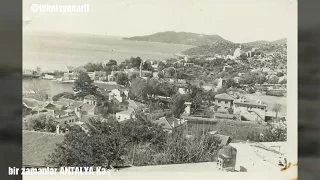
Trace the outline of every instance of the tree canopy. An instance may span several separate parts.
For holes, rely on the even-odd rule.
[[[76,96],[80,98],[82,98],[88,95],[93,95],[97,94],[97,87],[93,84],[94,81],[90,79],[89,75],[85,72],[80,71],[79,74],[78,78],[75,80],[73,90],[76,92]]]

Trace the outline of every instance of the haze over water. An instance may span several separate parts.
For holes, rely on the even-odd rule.
[[[91,62],[107,62],[111,59],[118,61],[118,63],[130,58],[138,56],[145,60],[149,59],[150,60],[163,60],[167,58],[174,57],[175,54],[190,48],[194,46],[149,42],[142,42],[123,40],[119,37],[112,37],[100,35],[81,34],[48,32],[24,32],[23,37],[23,68],[28,69],[34,69],[39,66],[43,70],[61,70],[68,66],[81,66]]]

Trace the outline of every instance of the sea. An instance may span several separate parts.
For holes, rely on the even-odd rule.
[[[193,47],[189,45],[167,44],[168,43],[148,42],[124,40],[120,37],[113,37],[100,35],[80,34],[63,33],[53,32],[38,32],[28,31],[23,33],[23,69],[35,69],[38,67],[45,71],[50,70],[62,70],[67,66],[81,66],[91,62],[95,63],[102,62],[107,62],[111,59],[115,60],[119,63],[131,57],[136,57],[138,56],[144,60],[163,60],[167,58],[174,57],[176,54]]]
[[[120,37],[113,37],[100,35],[82,34],[78,34],[55,32],[24,31],[23,34],[23,68],[35,70],[38,66],[43,71],[62,70],[67,66],[73,66],[75,67],[84,65],[90,62],[94,63],[103,62],[107,62],[111,59],[115,60],[119,63],[131,57],[136,57],[138,56],[144,60],[162,60],[176,56],[174,55],[194,46],[152,42],[148,42],[124,40]],[[63,92],[72,92],[72,88],[73,84],[62,84],[55,81],[40,79],[23,79],[23,86],[27,86],[34,83],[44,83],[50,88],[50,95],[54,95]]]

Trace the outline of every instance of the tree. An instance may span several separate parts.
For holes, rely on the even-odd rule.
[[[84,72],[80,71],[79,74],[78,79],[75,80],[73,89],[76,93],[76,96],[80,98],[83,98],[88,95],[95,95],[97,92],[97,88],[93,83],[94,81],[90,79],[90,78],[86,72]]]
[[[272,109],[272,112],[273,110],[276,114],[276,119],[278,116],[279,111],[280,112],[282,108],[281,104],[278,103],[274,104],[274,105]]]
[[[67,92],[63,92],[61,93],[60,93],[52,97],[53,102],[54,101],[58,101],[60,98],[64,97],[63,98],[71,99],[75,99],[76,98],[74,94],[75,93]]]
[[[274,76],[275,77],[271,77],[268,81],[269,84],[274,84],[278,83],[279,79],[278,77]]]
[[[174,116],[174,117],[179,118],[180,118],[181,114],[185,111],[185,106],[186,108],[185,104],[186,100],[185,101],[186,97],[185,96],[178,93],[176,93],[173,97],[172,95],[171,102],[171,110]]]
[[[144,63],[143,64],[142,68],[143,70],[152,71],[153,69],[153,68],[151,64],[152,63],[148,61]]]
[[[284,79],[279,82],[281,84],[287,84],[287,79]]]
[[[247,54],[244,53],[240,55],[240,59],[243,60],[247,60],[248,56],[247,58]]]
[[[285,75],[284,74],[283,72],[277,72],[276,76],[277,74],[277,77],[281,77]]]
[[[87,131],[84,131],[81,127],[76,125],[69,128],[69,132],[65,135],[62,143],[58,144],[54,152],[46,160],[47,163],[56,167],[70,166],[87,167],[91,166],[95,167],[99,166],[109,168],[112,166],[123,163],[123,157],[130,157],[133,145],[141,143],[141,144],[150,143],[154,146],[163,147],[166,139],[166,135],[160,126],[152,123],[151,121],[147,121],[143,119],[138,114],[136,121],[129,121],[121,123],[115,120],[109,119],[106,121],[102,121],[99,119],[90,119],[87,127]]]
[[[139,57],[133,58],[135,57],[131,57],[130,60],[130,64],[131,68],[140,68],[140,66],[142,59]]]
[[[48,116],[44,114],[39,114],[31,116],[26,119],[25,126],[27,130],[41,131],[46,132],[51,132],[51,133],[56,131],[56,124],[51,116]]]
[[[227,90],[226,89],[222,87],[222,88],[217,89],[216,94],[228,93],[227,92]]]
[[[116,66],[117,65],[117,61],[116,61],[112,59],[108,61],[110,62],[107,63],[107,65],[112,66]]]
[[[101,71],[103,68],[102,63],[89,63],[84,66],[84,67],[87,71],[88,72]]]
[[[263,75],[259,75],[256,79],[256,83],[258,84],[262,84],[266,82],[267,80],[266,76]]]
[[[135,99],[146,102],[148,99],[148,89],[146,80],[140,78],[136,78],[131,81],[130,91],[130,95],[131,95],[133,99]]]
[[[123,73],[118,73],[116,79],[117,84],[121,85],[125,85],[124,86],[128,84],[129,81],[128,76],[127,74]]]
[[[166,73],[165,73],[167,77],[173,77],[176,71],[175,68],[171,67],[167,69],[166,68]]]
[[[49,97],[49,87],[48,83],[47,83],[43,81],[33,81],[29,83],[27,84],[29,85],[24,85],[24,90],[28,92],[27,94],[31,96],[35,99],[41,101],[47,101]]]
[[[219,106],[215,104],[214,107],[214,111],[217,112],[219,108]]]
[[[161,72],[164,68],[165,70],[166,66],[161,60],[158,64],[158,72]]]

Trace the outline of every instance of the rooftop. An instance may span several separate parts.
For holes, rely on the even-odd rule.
[[[154,121],[155,123],[161,126],[162,126],[163,129],[172,129],[172,127],[165,117],[161,117],[163,118],[159,118],[158,120]]]
[[[266,107],[267,105],[263,102],[261,100],[261,103],[257,102],[257,100],[245,99],[238,99],[234,100],[234,103],[237,104],[249,105],[260,106]]]
[[[121,111],[116,114],[130,115],[135,111],[131,109],[128,110],[122,111]]]
[[[235,99],[226,93],[222,93],[222,94],[215,95],[215,99],[231,100],[233,100]]]
[[[45,164],[45,160],[48,156],[49,155],[54,152],[54,150],[56,147],[56,143],[61,143],[63,140],[64,136],[60,134],[48,133],[46,132],[28,131],[23,130],[23,161],[23,165],[26,166],[44,166]]]
[[[97,98],[93,95],[88,95],[84,97],[84,99],[93,100],[97,100]]]

